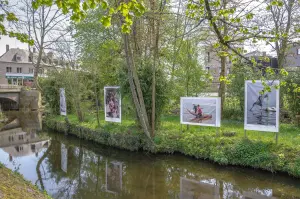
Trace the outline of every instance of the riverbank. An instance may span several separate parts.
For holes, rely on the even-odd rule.
[[[177,152],[197,158],[209,160],[222,165],[234,165],[243,166],[261,169],[273,172],[283,172],[295,177],[300,177],[300,129],[290,124],[282,124],[281,126],[277,145],[275,142],[275,134],[273,133],[252,131],[247,133],[245,138],[242,122],[222,121],[222,127],[217,135],[216,128],[208,127],[190,126],[188,130],[186,125],[180,126],[178,116],[169,116],[163,118],[160,130],[156,132],[156,136],[153,139],[154,145],[144,136],[135,125],[133,120],[123,120],[122,124],[110,123],[106,123],[101,119],[101,126],[97,127],[94,120],[89,120],[80,124],[77,120],[75,116],[69,115],[70,124],[66,124],[63,117],[59,116],[53,117],[47,117],[44,124],[49,128],[62,133],[67,132],[80,138],[115,147],[132,151],[142,150],[154,153],[172,153]]]
[[[0,164],[0,198],[11,199],[24,199],[22,198],[31,199],[51,199],[51,197],[44,193],[41,193],[38,189],[38,188],[34,186],[29,182],[25,180],[24,179],[20,174],[13,172],[9,169],[4,166],[4,165]]]

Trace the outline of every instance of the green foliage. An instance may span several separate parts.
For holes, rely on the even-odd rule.
[[[155,72],[156,80],[156,103],[155,107],[156,127],[159,127],[160,120],[161,116],[165,111],[165,110],[168,100],[169,91],[170,87],[169,87],[167,79],[162,69],[158,67],[157,67]],[[140,83],[143,94],[146,110],[150,123],[151,125],[152,103],[152,75],[153,71],[151,63],[145,61],[145,65],[138,68],[138,76],[140,80]],[[123,95],[128,96],[129,92],[130,94],[130,89],[129,82],[127,78],[127,71],[124,70],[122,74],[120,74],[121,81],[122,85],[122,91]]]
[[[91,81],[90,83],[91,78],[89,77],[88,73],[84,73],[69,69],[67,69],[60,71],[50,71],[47,78],[41,80],[41,86],[43,90],[43,96],[46,102],[50,112],[54,114],[59,114],[59,102],[60,104],[59,95],[59,88],[65,88],[67,107],[67,113],[71,113],[74,111],[77,115],[80,121],[84,121],[84,114],[89,112],[86,110],[90,110],[92,102],[88,100],[91,95],[91,89],[86,89],[91,86]]]
[[[133,18],[138,17],[143,15],[145,11],[145,7],[143,2],[135,0],[131,0],[127,2],[122,2],[118,4],[111,3],[104,0],[92,0],[74,1],[52,0],[35,0],[32,4],[34,9],[38,9],[38,7],[43,5],[50,6],[56,4],[58,8],[62,10],[64,14],[70,13],[72,14],[71,19],[76,22],[79,22],[83,20],[87,17],[87,11],[97,9],[101,9],[105,11],[98,19],[106,29],[111,26],[111,20],[113,15],[122,16],[122,26],[121,31],[124,33],[130,33],[131,29],[131,25],[133,24]]]
[[[289,110],[290,116],[292,119],[292,120],[296,121],[297,120],[296,115],[300,115],[300,89],[298,90],[300,83],[300,71],[299,69],[297,70],[289,73],[289,74],[286,79],[286,83],[284,83],[282,90],[283,90],[283,94],[285,94],[285,98],[287,103],[287,109]]]
[[[11,22],[18,22],[19,20],[14,12],[9,11],[11,7],[11,5],[9,5],[9,1],[5,0],[0,0],[0,39],[2,35],[5,36],[7,36],[15,38],[20,41],[24,43],[28,43],[29,45],[33,45],[34,43],[35,42],[31,39],[29,37],[27,34],[22,33],[11,30],[9,29],[11,28],[4,26],[7,24]]]

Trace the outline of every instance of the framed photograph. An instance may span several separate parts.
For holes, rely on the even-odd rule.
[[[181,120],[181,124],[199,125],[204,126],[209,126],[220,127],[221,113],[221,101],[219,97],[181,97],[181,111],[180,116]]]
[[[67,107],[66,106],[65,91],[65,90],[64,88],[60,88],[60,115],[62,115],[66,116],[67,112],[66,111]]]
[[[105,111],[105,121],[116,122],[121,122],[121,102],[120,87],[116,86],[117,87],[104,87],[104,93]]]
[[[121,192],[122,190],[122,162],[114,161],[108,163],[106,160],[106,192],[112,193],[116,194]]]
[[[270,92],[264,90],[265,87],[261,81],[255,81],[255,84],[251,81],[245,81],[245,105],[244,126],[245,130],[255,130],[260,131],[279,132],[279,89],[275,89],[274,86],[279,84],[279,80],[267,80],[264,82],[272,88]]]

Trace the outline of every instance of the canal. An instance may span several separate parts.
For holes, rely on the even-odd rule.
[[[24,114],[16,113],[11,115],[2,126],[0,134],[0,161],[7,167],[22,174],[28,180],[37,185],[40,189],[45,190],[54,198],[79,199],[107,198],[134,199],[163,199],[167,198],[190,199],[213,199],[232,198],[251,199],[300,198],[300,180],[281,174],[276,174],[252,169],[228,166],[224,167],[205,161],[197,160],[177,154],[173,155],[155,155],[139,152],[129,152],[95,144],[70,136],[66,136],[42,129],[41,122],[41,115],[37,113],[28,113]]]

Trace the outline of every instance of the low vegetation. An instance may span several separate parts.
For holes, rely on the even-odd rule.
[[[31,199],[50,199],[52,198],[45,193],[40,192],[40,190],[29,182],[25,180],[24,179],[20,174],[12,171],[6,168],[4,165],[0,164],[0,180],[1,178],[0,185],[0,198],[11,199],[24,199],[22,198]]]

